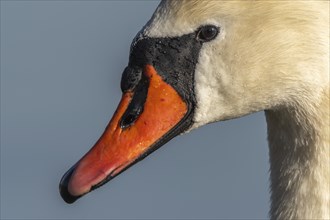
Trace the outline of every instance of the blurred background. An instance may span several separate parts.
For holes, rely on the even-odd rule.
[[[263,112],[239,119],[211,124],[176,138],[107,184],[70,205],[66,204],[61,198],[58,191],[58,184],[63,174],[79,159],[85,154],[100,136],[111,117],[121,97],[120,84],[121,73],[127,64],[130,44],[135,35],[150,18],[159,1],[135,1],[1,1],[1,219],[192,219],[235,219],[240,218],[265,219],[269,210],[268,175],[268,149],[266,139],[266,127]]]

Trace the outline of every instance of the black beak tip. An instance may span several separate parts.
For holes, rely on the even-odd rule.
[[[71,204],[75,202],[75,201],[81,197],[82,196],[75,196],[71,195],[69,191],[68,190],[68,184],[73,172],[75,168],[75,166],[74,166],[66,172],[63,176],[60,182],[59,187],[60,194],[62,198],[66,203]]]

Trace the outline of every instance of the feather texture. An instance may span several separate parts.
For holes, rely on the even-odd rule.
[[[204,45],[201,51],[195,74],[195,89],[197,105],[194,128],[213,122],[234,118],[255,112],[265,110],[268,127],[269,150],[270,158],[271,201],[270,218],[275,219],[330,219],[330,185],[329,76],[329,1],[228,1],[212,0],[208,1],[188,0],[168,0],[162,1],[151,19],[140,33],[150,37],[172,37],[190,33],[203,25],[211,24],[219,26],[221,31],[217,39]]]

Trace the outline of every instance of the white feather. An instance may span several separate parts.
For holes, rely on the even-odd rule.
[[[211,122],[239,117],[253,112],[265,110],[268,127],[269,145],[270,150],[272,203],[270,213],[272,219],[330,219],[330,183],[329,76],[329,1],[211,1],[183,0],[181,1],[162,1],[152,18],[142,31],[144,36],[155,37],[172,37],[194,32],[200,25],[213,24],[221,26],[221,33],[214,41],[205,43],[201,51],[195,73],[195,92],[197,103],[193,129]]]

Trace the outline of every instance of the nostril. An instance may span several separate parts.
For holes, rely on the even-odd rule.
[[[134,123],[139,115],[139,114],[138,110],[137,112],[131,112],[127,114],[125,118],[123,118],[123,120],[121,122],[121,128],[123,129],[128,127]]]
[[[121,128],[124,129],[132,125],[138,118],[143,111],[145,102],[147,98],[148,89],[149,85],[149,79],[147,79],[144,75],[136,87],[133,97],[124,114],[121,119],[120,124]]]
[[[127,67],[126,67],[122,75],[121,82],[121,89],[124,93],[125,92],[129,90],[133,90],[139,82],[141,79],[142,71],[141,69],[137,67],[133,68],[129,66]]]

